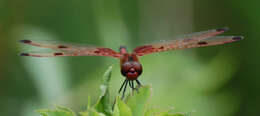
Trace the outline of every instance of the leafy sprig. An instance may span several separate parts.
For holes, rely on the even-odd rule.
[[[78,116],[76,115],[83,116],[190,116],[190,113],[174,113],[173,109],[171,108],[163,109],[156,107],[149,108],[148,106],[148,102],[151,95],[152,90],[150,85],[146,85],[139,88],[138,92],[134,91],[129,95],[128,96],[124,102],[119,96],[116,99],[113,110],[112,109],[112,104],[114,104],[110,102],[109,83],[111,76],[112,67],[109,67],[109,68],[105,73],[103,77],[103,81],[100,87],[100,96],[96,104],[92,106],[88,105],[88,107],[86,111],[80,112],[77,114],[69,108],[61,106],[56,106],[56,109],[50,110],[52,109],[45,109],[37,110],[35,111],[39,113],[43,116]]]

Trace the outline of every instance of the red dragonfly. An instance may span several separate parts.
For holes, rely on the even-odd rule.
[[[88,46],[83,46],[68,44],[59,43],[51,41],[20,40],[22,43],[38,47],[54,49],[60,52],[46,53],[21,53],[21,56],[44,57],[70,56],[104,56],[116,58],[120,60],[121,74],[126,78],[119,90],[119,94],[121,92],[122,88],[124,88],[122,97],[123,99],[128,83],[131,89],[135,89],[139,88],[142,84],[138,81],[138,77],[142,74],[142,66],[138,59],[138,57],[157,52],[162,52],[171,50],[175,50],[189,48],[209,46],[219,45],[223,44],[230,43],[244,39],[242,36],[216,36],[228,30],[228,28],[219,28],[190,34],[183,37],[172,40],[165,41],[157,43],[140,46],[136,47],[131,53],[128,53],[126,47],[120,45],[119,52],[117,52],[109,48],[102,47]],[[134,87],[134,80],[138,84],[137,88]]]

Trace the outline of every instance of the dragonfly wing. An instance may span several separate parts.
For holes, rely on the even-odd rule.
[[[58,52],[34,52],[22,53],[19,55],[24,56],[40,57],[50,57],[65,56],[80,56],[78,54],[74,54],[66,51],[60,51]]]
[[[181,38],[173,40],[170,40],[162,42],[151,44],[146,45],[135,48],[133,52],[137,54],[139,56],[141,56],[156,52],[160,52],[172,50],[182,49],[195,47],[208,46],[209,46],[213,43],[209,44],[203,44],[203,40],[210,38],[216,41],[213,37],[224,32],[228,30],[227,28],[221,28],[219,29],[214,29],[206,31],[198,32],[191,34],[185,36]],[[228,40],[235,36],[225,36],[228,37]],[[217,41],[220,41],[224,39],[222,39],[220,40],[220,36],[219,38],[218,36],[219,40]],[[238,40],[238,38],[240,37],[236,36]],[[232,42],[237,40],[235,39]],[[219,44],[214,44],[217,45]],[[242,38],[241,36],[240,38]],[[227,41],[226,39],[225,41]]]
[[[62,52],[57,52],[57,55],[56,52],[52,53],[23,53],[20,55],[24,56],[28,56],[43,57],[47,57],[64,56],[106,56],[111,57],[118,58],[121,56],[120,53],[116,52],[113,50],[109,48],[101,47],[99,47],[88,45],[70,44],[62,42],[51,41],[47,41],[29,40],[20,40],[20,42],[33,46],[44,48],[49,48],[55,50],[61,51]]]
[[[193,44],[195,45],[191,45],[190,48],[192,47],[196,47],[211,46],[225,44],[234,42],[244,39],[244,37],[242,36],[217,36],[209,38],[199,41],[196,45],[196,43]]]

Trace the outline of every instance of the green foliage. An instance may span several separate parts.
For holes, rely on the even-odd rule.
[[[151,86],[143,86],[145,87],[141,87],[137,93],[137,91],[133,91],[132,93],[133,94],[129,96],[127,100],[127,104],[132,110],[134,116],[143,116],[145,112],[144,111],[146,110],[143,110],[147,107],[145,107],[148,102],[147,102],[151,95]]]
[[[60,106],[56,106],[56,109],[54,110],[44,109],[40,110],[36,110],[36,112],[38,112],[43,116],[76,116],[76,115],[71,109],[64,107]]]
[[[138,89],[138,91],[134,91],[127,97],[125,101],[119,98],[121,97],[119,96],[117,97],[114,105],[114,109],[112,111],[112,103],[110,102],[109,93],[109,83],[111,76],[112,67],[108,67],[110,68],[105,72],[102,85],[100,87],[100,97],[97,102],[94,106],[91,106],[89,102],[88,107],[86,111],[80,112],[79,113],[80,116],[190,116],[190,114],[178,113],[173,113],[173,109],[172,108],[164,109],[154,107],[149,109],[148,105],[148,101],[151,96],[151,92],[152,90],[150,85],[146,85]],[[71,109],[64,107],[60,106],[56,106],[56,110],[53,110],[45,109],[35,111],[38,112],[43,116],[76,116],[76,115]]]
[[[113,116],[133,116],[132,113],[132,112],[129,106],[128,106],[119,98],[117,98],[114,110]]]
[[[111,76],[112,66],[110,66],[108,70],[105,73],[103,77],[103,81],[100,87],[100,94],[101,94],[99,99],[97,103],[94,107],[98,112],[101,112],[109,116],[113,115],[112,114],[112,108],[110,104],[109,93],[109,83]]]

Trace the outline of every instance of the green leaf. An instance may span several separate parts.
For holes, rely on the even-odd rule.
[[[191,116],[191,113],[171,113],[173,112],[173,108],[168,108],[164,109],[156,107],[157,108],[153,107],[155,108],[150,108],[150,109],[146,111],[145,116]]]
[[[82,112],[79,112],[80,116],[89,116],[89,113],[86,111]]]
[[[99,112],[101,112],[107,115],[107,116],[111,116],[112,114],[112,109],[109,99],[110,101],[109,88],[108,90],[109,86],[109,82],[111,78],[111,75],[112,67],[111,65],[105,73],[103,77],[103,79],[102,83],[100,87],[100,92],[101,94],[99,99],[97,103],[94,108]]]
[[[65,111],[69,112],[73,114],[73,116],[75,115],[76,116],[76,114],[69,108],[63,106],[55,105],[56,109],[59,110]]]
[[[39,113],[43,116],[76,116],[76,115],[71,109],[64,107],[60,106],[56,106],[56,110],[43,109],[41,110],[37,110],[35,111]]]
[[[91,98],[92,97],[88,96],[88,102],[87,109],[91,107]]]
[[[121,99],[117,98],[116,100],[116,104],[115,104],[113,116],[132,116],[132,111],[131,110]]]
[[[163,109],[158,107],[154,107],[149,109],[145,112],[145,116],[168,116],[169,115],[169,111],[170,112],[174,109],[172,108]]]
[[[144,87],[139,88],[138,92],[133,90],[132,95],[128,96],[127,101],[126,99],[127,104],[130,108],[132,110],[133,116],[143,116],[145,112],[146,105],[151,95],[151,86],[149,85],[145,85],[147,86],[142,86]]]
[[[49,116],[46,112],[36,111],[37,112],[41,114],[43,116]]]
[[[188,113],[176,113],[172,114],[168,114],[162,116],[192,116]]]
[[[89,108],[88,110],[84,112],[80,112],[80,114],[79,112],[80,116],[107,116],[105,114],[97,112],[95,109]]]

